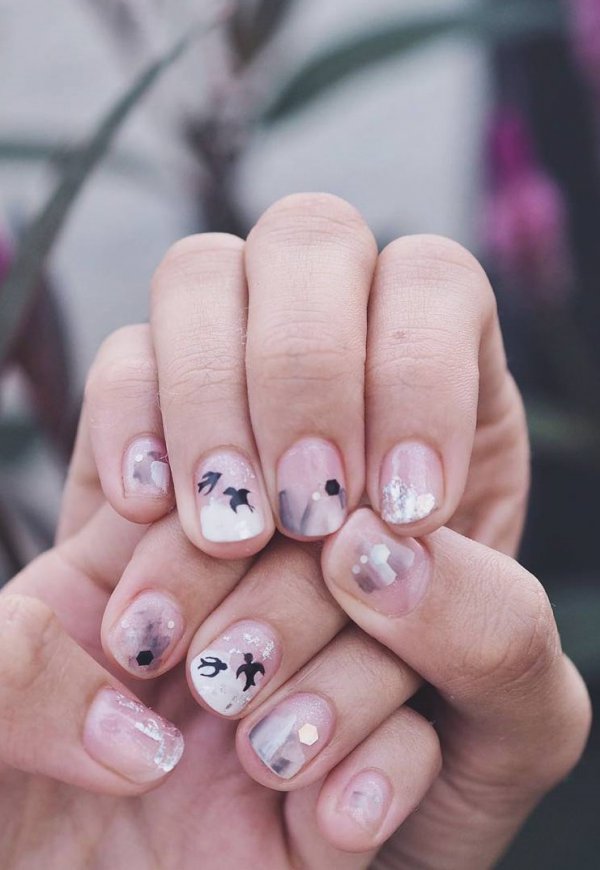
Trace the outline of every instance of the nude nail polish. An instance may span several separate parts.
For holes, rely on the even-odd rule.
[[[212,454],[204,460],[197,471],[196,480],[196,494],[202,535],[208,541],[219,543],[236,542],[251,539],[261,534],[265,527],[265,512],[262,486],[254,469],[247,459],[237,452],[224,450]]]
[[[140,703],[107,686],[97,693],[88,711],[84,726],[83,743],[90,756],[103,765],[135,782],[144,783],[159,779],[174,768],[182,756],[184,745],[183,737],[176,727]]]
[[[161,440],[152,436],[140,437],[132,442],[126,451],[123,461],[123,485],[125,496],[163,497],[170,493],[171,485],[171,475],[165,445]]]
[[[343,547],[337,547],[327,567],[328,578],[346,592],[359,599],[375,610],[391,616],[402,616],[413,610],[425,595],[431,574],[431,561],[429,555],[421,543],[412,538],[395,538],[371,511],[361,510],[352,516],[344,530],[346,536]]]
[[[348,816],[361,827],[372,834],[376,834],[383,822],[388,811],[392,797],[392,789],[388,778],[378,770],[364,770],[354,776],[342,794],[338,807],[338,811]]]
[[[304,693],[290,696],[270,711],[251,731],[249,735],[250,744],[259,758],[271,771],[282,779],[289,780],[300,772],[327,744],[333,733],[335,718],[331,705],[324,698],[313,694]]]
[[[280,642],[274,630],[265,624],[248,620],[236,623],[190,661],[190,674],[192,683],[198,694],[207,705],[222,715],[231,716],[240,714],[269,681],[279,666],[281,658]]]
[[[347,502],[346,487],[342,463],[338,450],[330,442],[317,438],[307,438],[298,442],[282,456],[278,464],[277,481],[280,519],[283,527],[293,534],[305,537],[324,537],[338,530],[344,522],[347,512]]]
[[[443,499],[444,486],[442,465],[438,454],[426,445],[412,440],[397,445],[386,456],[382,464],[380,479],[380,505],[382,518],[387,522],[394,525],[404,525],[422,520],[427,517],[439,507]]]
[[[112,628],[108,632],[107,639],[110,650],[119,664],[137,676],[144,676],[155,672],[160,669],[183,634],[184,630],[184,621],[182,613],[176,602],[169,596],[161,592],[153,591],[146,591],[137,596],[125,610]]]

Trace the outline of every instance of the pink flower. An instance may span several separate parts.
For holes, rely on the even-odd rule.
[[[492,190],[487,215],[487,230],[489,246],[498,266],[510,285],[525,288],[533,300],[555,305],[563,303],[571,287],[571,274],[567,235],[567,211],[561,189],[537,162],[532,141],[523,118],[515,110],[500,111],[493,124],[491,143]]]
[[[600,0],[569,0],[571,11],[571,28],[573,40],[573,45],[576,57],[594,90],[600,92]]]

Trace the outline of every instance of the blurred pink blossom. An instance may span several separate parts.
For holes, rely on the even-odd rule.
[[[600,0],[569,0],[571,11],[571,28],[573,40],[573,45],[576,57],[582,69],[596,92],[600,93]]]
[[[569,249],[567,237],[567,208],[560,188],[537,161],[534,146],[524,118],[515,110],[503,109],[494,118],[491,137],[491,175],[492,187],[487,216],[488,244],[499,268],[506,276],[510,284],[526,289],[532,301],[558,305],[563,303],[571,287],[571,275]]]

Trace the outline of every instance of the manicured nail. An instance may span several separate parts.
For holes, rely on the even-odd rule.
[[[250,731],[249,740],[256,754],[267,767],[278,776],[287,780],[294,776],[325,747],[333,732],[335,717],[330,704],[319,696],[311,694],[298,694],[290,697],[277,706]]]
[[[243,621],[233,625],[215,641],[191,660],[190,673],[193,685],[204,702],[215,711],[227,716],[237,715],[243,710],[270,679],[278,668],[281,658],[280,643],[274,631],[264,624],[250,621]]]
[[[332,581],[345,591],[366,603],[369,607],[391,616],[405,615],[416,607],[425,593],[431,572],[430,558],[422,545],[413,538],[394,538],[379,519],[371,512],[361,511],[353,515],[344,530],[345,538],[342,546],[336,546],[328,570]]]
[[[196,485],[201,531],[204,538],[212,542],[233,542],[246,540],[260,535],[265,527],[262,487],[252,466],[244,457],[234,451],[221,451],[213,454],[203,461],[197,473]]]
[[[168,655],[184,633],[184,620],[180,609],[172,599],[163,593],[148,591],[139,595],[126,609],[108,634],[108,645],[116,660],[126,669],[138,676],[157,671],[163,664]]]
[[[347,815],[364,829],[373,834],[377,833],[387,814],[392,798],[392,789],[388,778],[377,770],[366,770],[357,774],[348,784],[341,797],[337,810]]]
[[[136,496],[163,497],[169,493],[171,486],[171,475],[165,445],[160,439],[149,436],[136,439],[126,450],[123,463],[123,480],[124,492],[126,496]]]
[[[401,525],[418,521],[428,516],[441,504],[444,489],[443,474],[440,458],[437,453],[427,446],[418,442],[405,442],[396,446],[388,453],[383,462],[380,476],[381,502],[381,514],[383,519],[390,524]]]
[[[296,535],[311,537],[322,537],[337,531],[344,522],[347,511],[347,503],[344,474],[341,459],[337,450],[330,442],[317,438],[307,438],[298,442],[281,457],[278,467],[278,491],[280,520],[285,529]]]
[[[89,709],[84,726],[83,741],[86,750],[96,761],[135,782],[144,783],[159,779],[174,768],[182,756],[184,745],[182,734],[176,727],[140,703],[107,686],[98,692]]]

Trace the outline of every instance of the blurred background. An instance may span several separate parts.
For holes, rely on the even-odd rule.
[[[600,175],[600,0],[331,0],[241,0],[227,4],[186,0],[0,0],[0,584],[51,541],[86,373],[102,338],[118,326],[147,319],[148,280],[166,248],[180,236],[200,229],[246,233],[263,209],[279,196],[298,190],[326,190],[347,198],[361,210],[382,244],[402,233],[431,232],[452,236],[474,251],[485,264],[496,288],[511,367],[525,395],[533,444],[533,490],[521,560],[546,583],[566,649],[583,671],[596,702],[600,694],[600,560],[596,543],[600,481]],[[596,727],[583,763],[537,810],[503,862],[505,868],[597,868],[600,851],[600,727]]]

